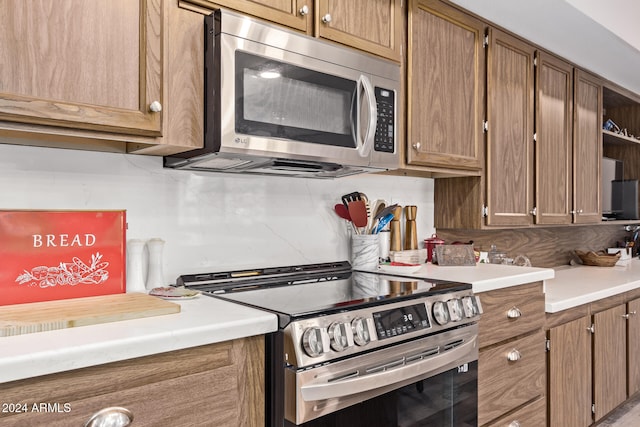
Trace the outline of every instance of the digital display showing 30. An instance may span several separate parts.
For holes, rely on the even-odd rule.
[[[410,306],[373,313],[373,317],[379,340],[400,335],[417,330],[431,327],[428,316],[425,304],[418,304]]]

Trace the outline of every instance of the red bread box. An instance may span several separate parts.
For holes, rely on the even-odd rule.
[[[0,306],[14,304],[94,296],[125,292],[126,211],[50,211],[34,210],[14,211],[0,210]]]

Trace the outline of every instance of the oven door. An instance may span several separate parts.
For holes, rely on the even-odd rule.
[[[478,353],[477,324],[396,345],[380,350],[325,365],[298,371],[288,370],[285,374],[285,425],[322,426],[396,426],[400,427],[420,425],[455,426],[477,426],[477,359]]]

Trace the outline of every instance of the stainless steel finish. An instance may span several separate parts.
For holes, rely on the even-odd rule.
[[[470,290],[465,290],[416,299],[386,304],[316,317],[297,320],[290,323],[284,328],[286,350],[288,357],[288,362],[292,367],[297,368],[312,366],[348,356],[354,356],[358,354],[408,340],[443,331],[459,325],[478,321],[481,311],[474,315],[467,317],[463,311],[461,299],[465,297],[471,297],[478,299]],[[373,315],[378,312],[396,309],[400,310],[407,306],[423,304],[430,320],[430,327],[411,331],[400,335],[389,337],[379,337],[376,328]],[[340,352],[331,347],[331,335],[329,330],[332,324],[352,324],[361,318],[369,333],[369,341],[360,345],[356,341],[357,334],[351,328],[345,328],[347,345]],[[439,301],[444,302],[450,312],[453,306],[459,320],[452,320],[445,325],[440,325],[433,319],[432,306]],[[298,348],[302,342],[304,352]]]
[[[467,326],[446,331],[439,334],[409,341],[377,351],[327,364],[321,364],[309,369],[286,369],[286,383],[296,386],[293,394],[286,391],[285,415],[288,420],[299,424],[313,419],[428,377],[433,376],[478,359],[477,324],[473,323]]]
[[[336,322],[331,324],[328,331],[330,338],[330,345],[333,350],[337,352],[340,352],[346,349],[349,345],[349,341],[347,338],[347,331],[346,324]],[[351,331],[350,327],[348,330]]]
[[[355,344],[359,346],[363,346],[369,343],[371,339],[371,337],[367,321],[360,317],[355,317],[351,322],[352,332]]]
[[[512,362],[513,362],[517,361],[521,359],[521,354],[518,350],[514,348],[507,354],[507,359]]]
[[[125,427],[130,425],[134,419],[133,413],[125,407],[107,407],[93,414],[89,420],[85,423],[84,427],[102,427],[106,426],[115,427]]]
[[[450,321],[449,312],[445,301],[438,301],[433,304],[432,313],[433,311],[433,316],[436,322],[440,325],[446,325]]]
[[[521,313],[520,309],[514,306],[514,307],[508,310],[507,314],[507,318],[511,319],[515,319],[521,317],[522,313]]]
[[[206,106],[214,108],[219,116],[219,125],[207,125],[205,148],[165,157],[165,166],[179,169],[311,177],[320,178],[333,178],[367,172],[396,169],[400,166],[398,130],[400,95],[400,67],[396,63],[345,47],[311,37],[230,12],[220,10],[215,13],[219,33],[211,44],[219,57],[208,59],[207,67],[215,69],[215,91],[211,87],[205,97],[215,99]],[[362,130],[356,124],[352,125],[359,138],[356,148],[345,147],[236,133],[234,108],[236,71],[234,64],[236,50],[268,58],[358,82],[358,92],[361,96],[365,114],[361,118]],[[395,139],[395,152],[391,153],[372,150],[377,118],[374,87],[380,87],[395,93],[394,131]],[[209,111],[206,120],[212,120]]]
[[[316,357],[321,355],[324,351],[327,346],[325,342],[324,336],[322,334],[320,329],[312,327],[306,329],[303,334],[302,338],[302,342],[303,348],[308,355],[312,357]]]

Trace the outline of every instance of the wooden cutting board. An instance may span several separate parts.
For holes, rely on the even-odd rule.
[[[16,335],[82,326],[176,313],[180,312],[181,305],[142,293],[125,293],[109,295],[4,306],[0,306],[0,337]]]

